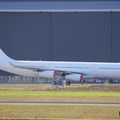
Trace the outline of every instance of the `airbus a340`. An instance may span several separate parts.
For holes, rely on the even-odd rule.
[[[15,60],[9,57],[0,49],[0,70],[1,70],[15,74],[24,76],[35,77],[42,77],[55,79],[59,78],[67,80],[80,81],[86,79],[97,79],[95,78],[104,79],[120,79],[120,63],[113,63],[95,62],[74,62],[48,61],[27,61]]]

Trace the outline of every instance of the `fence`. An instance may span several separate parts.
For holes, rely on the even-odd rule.
[[[47,84],[53,83],[52,82],[52,80],[51,79],[41,78],[36,78],[28,77],[20,76],[11,75],[7,76],[0,76],[0,84],[44,84],[42,83]],[[79,83],[77,84],[82,83],[92,84],[96,83],[94,84],[109,83],[120,84],[120,80],[109,80],[95,79],[87,79],[89,80],[85,79],[87,80],[77,81],[79,82],[71,81],[73,83],[77,83],[75,84]]]
[[[0,76],[0,84],[40,84],[45,83],[49,83],[52,81],[50,79],[40,78],[24,77],[25,76],[17,76],[11,75],[13,76]]]

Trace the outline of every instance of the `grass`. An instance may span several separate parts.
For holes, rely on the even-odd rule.
[[[73,96],[86,97],[96,97],[94,96],[99,97],[120,97],[120,92],[67,92],[69,91],[65,92],[67,91],[63,92],[54,92],[56,91],[52,92],[44,91],[40,92],[28,91],[18,91],[20,92],[14,91],[0,91],[0,96],[56,96],[54,97],[59,96],[70,96],[75,97]]]
[[[80,102],[78,101],[89,102],[120,102],[120,92],[116,91],[113,90],[113,87],[112,90],[114,91],[111,91],[111,87],[107,85],[108,86],[93,86],[93,88],[89,85],[73,85],[66,88],[65,89],[52,87],[48,85],[24,84],[3,84],[1,85],[0,86],[0,101],[72,101],[76,102],[74,101]],[[99,89],[97,88],[101,87],[100,91],[96,91],[93,89]],[[118,89],[119,89],[119,86],[114,86]],[[67,90],[71,88],[71,90],[69,91]],[[103,90],[105,91],[101,91],[101,89]],[[105,90],[109,90],[108,92]],[[82,89],[82,91],[78,91],[81,90]],[[86,90],[87,88],[87,91],[84,91]],[[84,88],[85,90],[83,91]],[[48,91],[49,90],[51,91]]]
[[[105,92],[109,92],[107,91],[112,92],[119,92],[120,90],[120,85],[112,85],[106,84],[108,85],[104,84],[106,85],[89,85],[73,84],[72,85],[65,87],[67,88],[55,87],[51,87],[51,85],[45,84],[0,84],[0,91],[85,91],[83,92],[88,91],[92,91]]]
[[[52,101],[50,102],[55,101],[60,101],[65,102],[63,101],[68,102],[120,102],[120,97],[85,97],[73,96],[75,97],[67,96],[56,96],[58,97],[52,96],[0,96],[0,101],[37,101],[35,102],[42,101],[40,102],[45,101],[43,102]]]
[[[0,119],[43,119],[41,120],[47,119],[51,120],[60,119],[69,120],[73,119],[90,120],[109,120],[107,119],[114,120],[118,120],[120,119],[119,112],[120,111],[120,107],[108,106],[101,106],[103,107],[97,106],[58,106],[30,106],[32,105],[27,106],[21,105],[22,106],[17,105],[19,106],[4,105],[0,105]]]
[[[17,84],[13,85],[10,84],[6,85],[0,85],[0,101],[71,101],[96,102],[120,102],[120,87],[118,86],[110,86],[108,85],[102,86],[78,85],[73,85],[66,88],[60,88],[52,87],[48,85],[35,85],[29,84],[21,85]],[[47,105],[49,106],[37,105],[0,105],[0,119],[32,119],[53,120],[102,120],[120,120],[119,111],[120,113],[120,107],[118,106],[62,106],[64,105],[59,106],[55,106]]]

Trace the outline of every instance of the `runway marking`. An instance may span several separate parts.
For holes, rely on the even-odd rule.
[[[88,106],[120,106],[120,103],[109,103],[103,102],[105,103],[101,102],[102,103],[98,102],[37,102],[31,101],[33,102],[25,101],[26,102],[22,101],[0,101],[0,105],[73,105]]]

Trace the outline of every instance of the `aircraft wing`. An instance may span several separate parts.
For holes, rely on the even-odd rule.
[[[37,66],[33,65],[29,65],[31,64],[27,65],[25,63],[25,65],[18,62],[14,63],[10,62],[11,65],[17,68],[21,68],[26,69],[37,71],[43,71],[48,70],[61,72],[66,73],[74,73],[79,74],[86,75],[86,74],[78,72],[72,71],[69,69],[65,70],[67,69],[59,68],[51,67],[41,66],[37,65],[39,66],[35,65]]]

